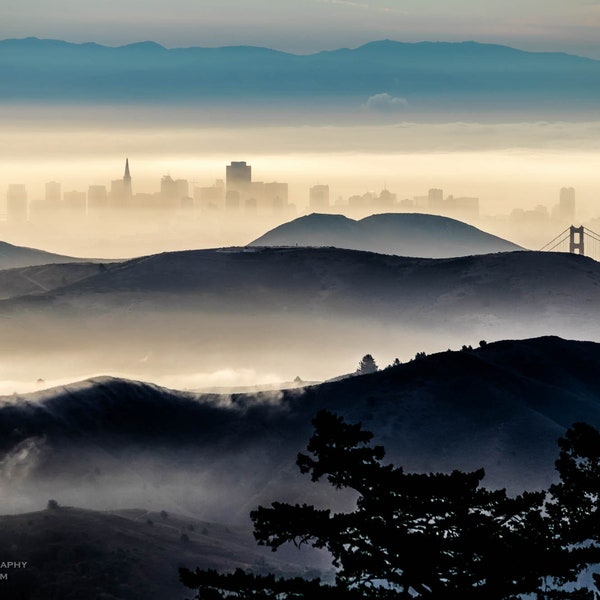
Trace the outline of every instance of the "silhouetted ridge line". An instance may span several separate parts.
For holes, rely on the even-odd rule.
[[[8,269],[38,265],[74,262],[83,262],[88,261],[91,259],[78,258],[56,254],[37,249],[12,245],[6,242],[0,241],[0,269]]]
[[[368,405],[383,419],[386,411],[396,406],[389,415],[390,423],[402,416],[404,399],[412,403],[422,397],[434,398],[442,412],[465,412],[488,420],[496,402],[506,410],[542,415],[560,427],[567,427],[576,414],[600,423],[600,383],[595,375],[600,361],[600,344],[564,340],[555,336],[532,339],[495,342],[480,348],[437,353],[371,374],[279,393],[276,403],[272,392],[226,395],[181,392],[150,384],[109,377],[101,377],[36,393],[4,398],[0,410],[0,429],[5,450],[13,444],[16,430],[21,440],[30,435],[76,435],[81,437],[118,434],[150,442],[153,438],[167,440],[173,435],[203,445],[226,434],[227,428],[236,423],[230,434],[245,422],[243,437],[259,436],[265,425],[293,427],[305,421],[308,426],[311,413],[320,407],[360,415]]]
[[[0,40],[0,91],[5,102],[20,100],[84,102],[118,100],[124,101],[217,102],[236,103],[236,98],[270,104],[283,101],[298,106],[321,107],[323,100],[335,101],[338,110],[349,110],[355,115],[372,95],[384,93],[405,99],[410,110],[425,111],[439,108],[442,97],[445,109],[484,111],[488,109],[562,109],[568,101],[570,109],[595,107],[600,96],[600,61],[559,53],[532,53],[501,46],[472,43],[426,42],[411,44],[386,41],[367,44],[355,49],[342,49],[305,55],[296,55],[269,49],[247,46],[216,48],[195,47],[168,49],[149,41],[114,48],[93,44],[73,44],[57,40],[28,39]],[[11,84],[15,68],[19,73],[19,87]],[[171,85],[161,84],[167,76]]]

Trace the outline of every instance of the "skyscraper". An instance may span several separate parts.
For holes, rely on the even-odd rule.
[[[233,191],[245,195],[251,183],[251,166],[246,164],[243,160],[238,162],[233,162],[226,167],[226,191],[231,192]]]
[[[427,206],[430,211],[440,211],[443,206],[443,190],[438,188],[433,188],[428,191],[428,201]]]
[[[61,199],[61,184],[57,182],[53,181],[45,184],[45,200],[46,204],[50,205],[59,206]]]
[[[128,199],[132,197],[132,192],[131,177],[129,167],[128,158],[126,158],[125,170],[123,180],[123,191],[124,197]]]
[[[311,209],[321,209],[329,207],[330,198],[329,185],[316,185],[311,187],[309,193],[309,205]]]
[[[572,187],[564,187],[560,189],[559,210],[559,218],[566,220],[573,220],[575,216],[575,189]]]
[[[7,199],[7,220],[11,222],[25,222],[27,219],[28,207],[26,186],[22,184],[10,184],[8,188],[6,199]]]
[[[111,189],[110,194],[113,204],[127,203],[132,199],[132,190],[131,177],[129,167],[128,158],[126,158],[125,170],[123,178],[111,181]]]

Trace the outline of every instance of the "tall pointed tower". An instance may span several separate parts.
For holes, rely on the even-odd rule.
[[[132,194],[131,177],[129,167],[128,158],[126,158],[125,170],[123,180],[123,194],[124,198],[131,198]]]

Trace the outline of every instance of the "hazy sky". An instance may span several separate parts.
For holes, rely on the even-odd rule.
[[[387,38],[405,41],[436,40],[471,40],[506,44],[529,50],[559,50],[600,58],[600,0],[413,0],[169,0],[52,0],[2,0],[0,10],[0,38],[35,36],[79,42],[94,41],[111,46],[151,39],[169,47],[197,45],[206,46],[245,44],[260,45],[296,52],[309,52],[345,46],[352,47],[371,40]]]

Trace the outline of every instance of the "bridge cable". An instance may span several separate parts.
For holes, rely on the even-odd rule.
[[[559,238],[565,234],[569,234],[570,236],[570,228],[567,228],[553,239],[541,248],[540,247],[540,251],[544,251],[545,250],[554,242]],[[560,240],[555,246],[552,247],[554,248],[564,240]]]

